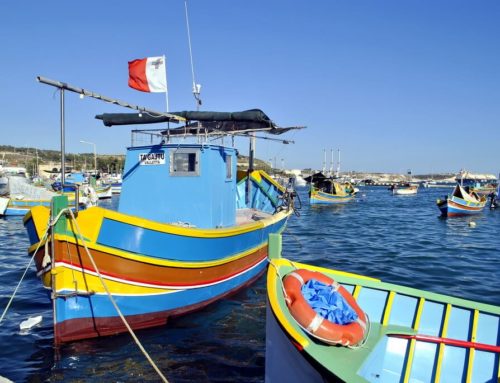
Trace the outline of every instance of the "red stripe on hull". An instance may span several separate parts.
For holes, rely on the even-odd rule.
[[[60,344],[78,340],[107,336],[127,332],[127,329],[120,318],[116,316],[117,317],[73,319],[55,324],[54,329],[54,340],[56,344]],[[170,317],[175,317],[183,315],[199,310],[212,303],[222,298],[232,295],[255,282],[267,270],[267,266],[257,275],[242,285],[225,293],[198,304],[184,307],[179,309],[139,315],[126,316],[127,321],[132,328],[136,330],[165,325]]]

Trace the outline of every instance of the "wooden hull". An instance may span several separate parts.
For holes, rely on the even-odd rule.
[[[464,216],[476,214],[481,213],[486,205],[486,201],[481,202],[477,203],[469,202],[459,198],[451,197],[444,201],[438,201],[437,205],[441,212],[443,216],[451,217]]]
[[[133,328],[139,329],[165,324],[169,317],[180,315],[199,309],[250,284],[265,271],[267,264],[267,239],[269,234],[282,231],[291,212],[282,212],[250,224],[220,229],[200,229],[188,228],[154,222],[108,210],[95,207],[80,213],[76,218],[90,255],[86,251],[74,224],[67,223],[66,233],[54,235],[54,260],[46,255],[51,253],[50,244],[42,244],[35,257],[36,267],[45,287],[52,291],[54,311],[54,337],[56,343],[114,334],[126,331],[99,277],[100,274],[119,307]],[[45,229],[50,211],[42,207],[33,208],[24,220],[31,243],[30,255],[36,250]],[[96,262],[97,270],[93,265],[91,258]]]
[[[499,371],[500,341],[500,308],[493,306],[386,283],[367,277],[296,263],[292,264],[285,259],[274,259],[267,275],[268,307],[266,330],[266,382],[334,381],[357,382],[415,381],[422,382],[448,381],[453,382],[470,381],[474,382],[497,381]],[[294,266],[322,272],[340,283],[349,290],[370,319],[371,328],[365,344],[356,349],[326,345],[309,337],[291,316],[286,305],[281,286],[281,277],[294,270]]]

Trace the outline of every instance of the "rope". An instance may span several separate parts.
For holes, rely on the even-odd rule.
[[[111,302],[116,310],[122,321],[137,345],[148,361],[160,377],[164,383],[168,383],[168,381],[161,371],[154,362],[137,337],[119,308],[107,286],[90,252],[82,235],[77,221],[72,211],[69,209],[70,214],[73,221],[77,230],[78,237],[82,240],[82,243],[89,258],[104,288]]]
[[[53,221],[49,221],[46,230],[38,244],[38,245],[32,256],[19,281],[4,310],[0,319],[0,325],[3,320],[7,312],[10,307],[13,300],[21,284],[24,279],[26,274],[32,263],[41,245],[47,238],[49,230],[58,220],[65,210],[62,210],[56,217]]]

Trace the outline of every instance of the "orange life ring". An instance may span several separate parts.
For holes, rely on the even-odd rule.
[[[345,346],[353,346],[365,340],[366,332],[367,316],[361,309],[351,294],[342,286],[324,274],[304,269],[298,269],[284,276],[283,284],[286,295],[285,300],[291,314],[301,327],[313,336],[329,344],[341,344]],[[335,324],[316,313],[303,296],[301,290],[303,285],[312,279],[314,279],[327,285],[332,285],[342,296],[355,312],[358,316],[357,320],[351,323],[344,325]]]

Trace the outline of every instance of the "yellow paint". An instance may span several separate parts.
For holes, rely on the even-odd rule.
[[[52,270],[56,275],[55,282],[55,286],[54,290],[57,292],[64,291],[75,291],[75,285],[79,292],[92,292],[105,294],[106,293],[101,281],[97,275],[92,275],[87,272],[84,272],[71,269],[65,266],[57,266]],[[133,285],[125,282],[115,281],[103,275],[103,278],[108,288],[112,294],[129,295],[141,295],[165,293],[176,291],[176,289],[157,288]],[[178,290],[183,290],[180,286]]]
[[[477,330],[478,326],[479,310],[475,309],[473,313],[472,333],[471,336],[471,342],[476,342]]]
[[[284,328],[286,333],[287,333],[298,343],[304,348],[307,348],[311,341],[306,337],[302,331],[297,331],[296,327],[291,323],[296,323],[290,321],[282,310],[286,310],[286,305],[283,298],[280,299],[283,295],[281,280],[278,279],[278,271],[280,275],[285,274],[287,270],[281,267],[285,264],[291,264],[285,259],[279,259],[270,261],[271,264],[268,269],[267,276],[267,293],[270,304],[274,314],[279,322]],[[283,309],[280,303],[281,301],[283,305]]]
[[[394,299],[396,295],[397,294],[393,291],[390,291],[385,308],[384,315],[382,322],[382,325],[387,325],[389,322],[389,320],[391,312]]]
[[[467,373],[466,382],[471,382],[472,378],[473,366],[474,364],[475,350],[474,348],[470,348],[467,369]],[[472,331],[471,336],[471,342],[475,342],[476,340],[478,324],[479,312],[476,308],[473,313]]]
[[[408,383],[410,378],[411,370],[415,349],[416,340],[411,338],[409,348],[409,353],[407,361],[405,370],[404,383]]]
[[[435,377],[435,383],[439,383],[441,375],[441,371],[444,355],[444,350],[445,346],[442,342],[439,346],[438,356],[437,361],[437,365]],[[443,323],[443,327],[441,333],[441,337],[445,338],[447,334],[447,330],[451,311],[452,306],[451,304],[447,304],[445,310],[444,318]]]
[[[416,330],[418,330],[419,329],[420,321],[423,310],[424,305],[425,303],[425,299],[421,297],[419,300],[417,311],[415,319],[413,328]]]
[[[353,296],[355,300],[357,300],[359,295],[362,288],[362,286],[358,285],[356,285],[353,292],[352,296]]]
[[[236,236],[257,230],[271,225],[291,215],[293,211],[283,211],[262,220],[239,226],[234,226],[226,228],[210,229],[189,228],[157,222],[97,207],[94,207],[80,213],[79,217],[77,218],[78,222],[87,214],[101,214],[98,210],[103,211],[103,218],[109,219],[139,227],[164,233],[179,235],[198,238],[214,238]],[[82,233],[87,237],[88,226],[81,227]],[[85,220],[86,224],[94,225],[94,219]]]
[[[260,175],[261,176],[267,180],[277,188],[281,191],[285,191],[287,189],[281,185],[264,171],[258,171]]]
[[[442,343],[438,346],[439,348],[437,361],[436,365],[437,364],[436,370],[434,383],[439,383],[441,375],[442,366],[444,354],[444,349],[445,345]]]
[[[250,177],[254,179],[257,183],[261,183],[262,182],[262,178],[260,172],[258,171],[253,171],[250,175]]]
[[[475,350],[474,348],[470,348],[469,351],[469,355],[467,367],[466,382],[469,383],[472,381],[472,377],[473,367],[474,362]]]
[[[441,337],[446,338],[447,334],[447,329],[449,321],[452,305],[448,303],[446,306],[445,315],[443,323],[443,328],[441,333]]]

